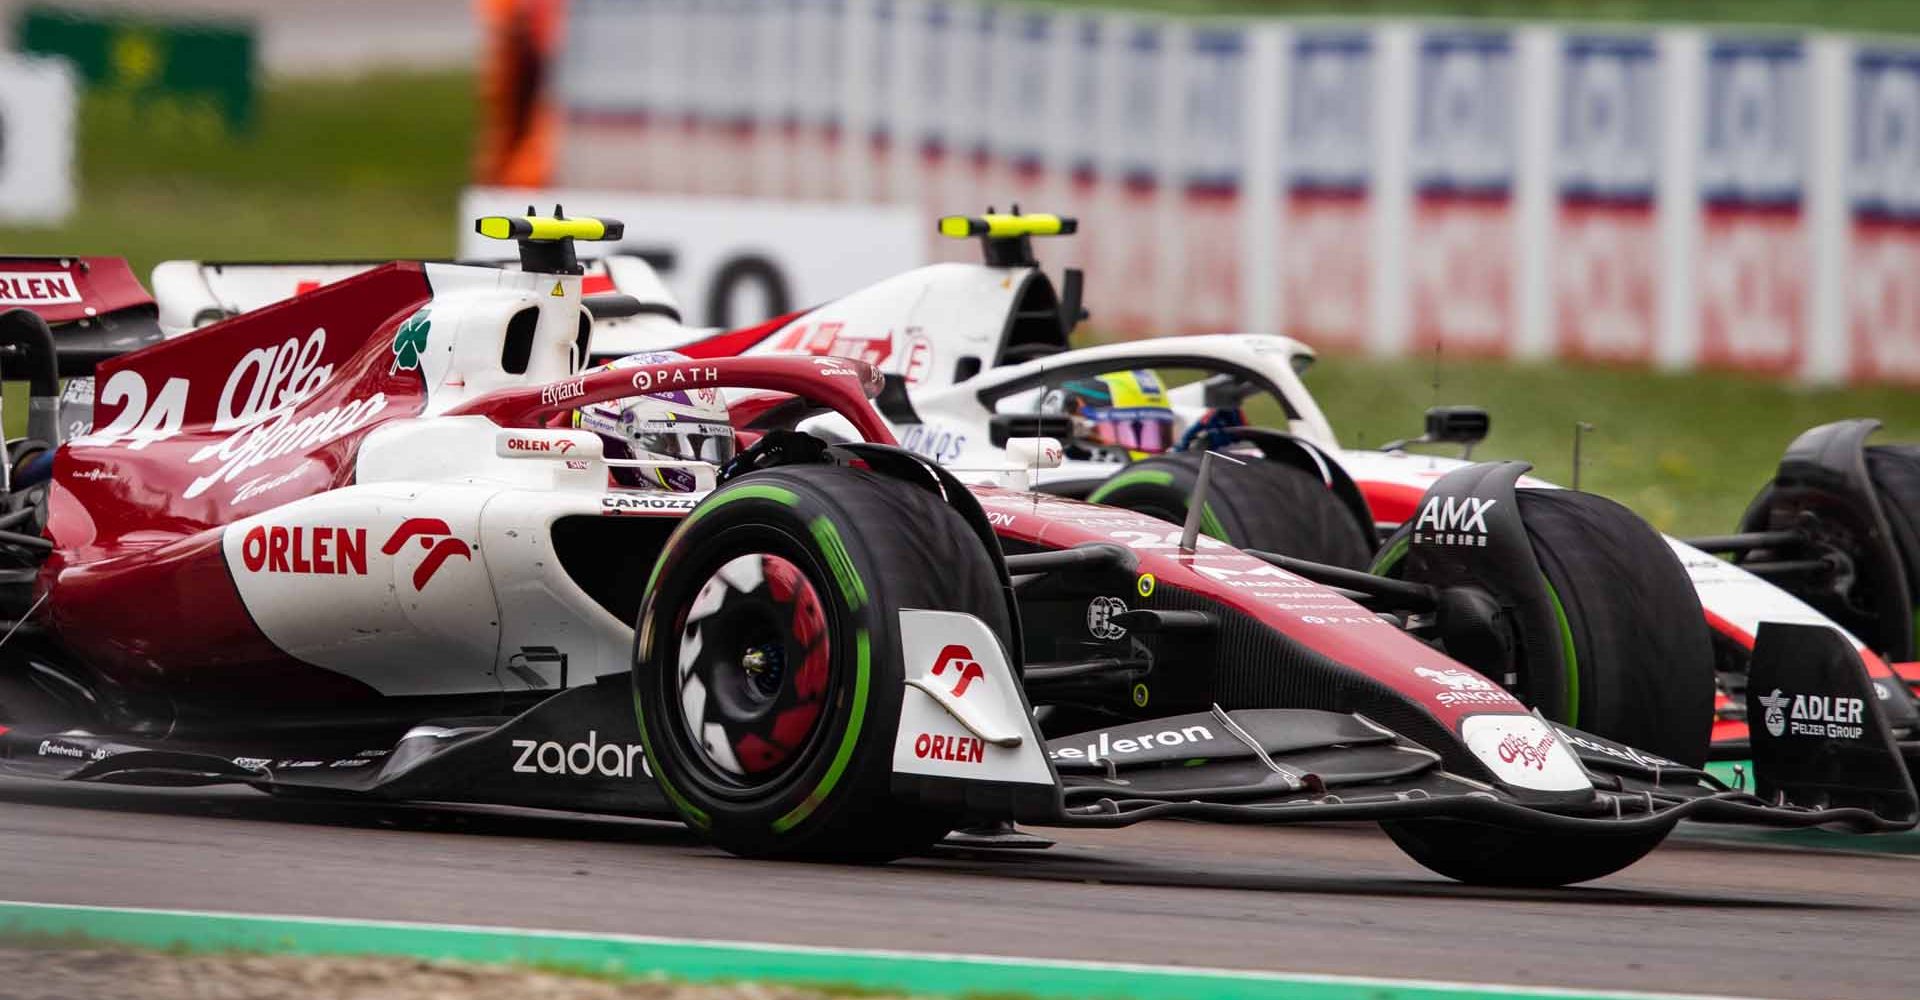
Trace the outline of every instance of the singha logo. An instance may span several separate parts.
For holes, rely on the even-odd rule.
[[[1415,667],[1415,674],[1455,691],[1470,690],[1493,690],[1496,686],[1491,681],[1463,670],[1451,669],[1439,670],[1423,667]]]

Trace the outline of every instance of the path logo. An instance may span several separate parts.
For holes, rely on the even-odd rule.
[[[394,358],[389,374],[417,370],[421,367],[422,353],[426,349],[430,327],[429,317],[430,309],[424,307],[406,320],[397,330],[392,347]]]
[[[962,697],[974,681],[983,678],[983,670],[968,647],[960,644],[949,644],[943,648],[936,660],[931,672],[934,676],[944,676],[949,667],[954,668],[957,676],[955,684],[951,692],[954,697]]]
[[[382,553],[388,556],[396,555],[408,541],[417,538],[428,553],[412,575],[416,591],[422,590],[446,561],[455,556],[471,560],[471,550],[467,543],[452,536],[451,529],[445,521],[437,518],[411,518],[404,520],[382,547]]]

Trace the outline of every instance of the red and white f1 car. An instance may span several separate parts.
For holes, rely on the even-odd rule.
[[[1005,482],[1006,441],[1043,434],[1066,442],[1066,462],[1027,476],[1040,490],[1143,511],[1176,523],[1186,519],[1206,449],[1255,457],[1223,468],[1202,511],[1204,529],[1239,546],[1402,575],[1403,537],[1472,534],[1485,525],[1470,510],[1421,507],[1429,486],[1467,461],[1387,449],[1344,449],[1301,377],[1315,359],[1310,347],[1288,338],[1233,336],[1163,338],[1072,350],[1067,337],[1082,316],[1078,273],[1056,286],[1034,260],[1031,239],[1074,230],[1072,220],[1029,215],[943,220],[951,235],[981,237],[986,262],[923,267],[832,302],[743,331],[686,328],[670,292],[642,259],[615,255],[592,265],[593,354],[600,358],[670,348],[701,356],[799,354],[866,359],[891,377],[877,405],[903,444],[977,481]],[[1691,760],[1709,735],[1716,758],[1747,757],[1746,666],[1763,621],[1841,627],[1867,664],[1885,712],[1902,737],[1920,736],[1920,649],[1913,624],[1920,599],[1920,448],[1864,444],[1874,424],[1858,421],[1812,431],[1793,447],[1735,535],[1666,542],[1688,572],[1712,631],[1716,686],[1670,682],[1650,654],[1627,668],[1599,661],[1580,634],[1567,637],[1568,661],[1554,676],[1501,677],[1550,716]],[[170,332],[352,274],[366,265],[228,265],[165,263],[153,275],[162,323]],[[1059,399],[1115,377],[1185,383],[1153,390],[1155,414],[1108,405],[1122,434],[1090,434]],[[1619,705],[1599,691],[1621,672],[1660,679],[1670,716],[1697,714],[1702,721],[1677,728]],[[1487,433],[1483,411],[1437,408],[1421,441],[1472,445]],[[1250,426],[1246,403],[1269,399],[1286,422],[1273,429]],[[1153,448],[1126,433],[1129,420],[1152,431]],[[832,437],[850,433],[825,417],[813,428]],[[1551,486],[1529,476],[1519,483],[1529,491]]]
[[[1661,602],[1605,602],[1623,583],[1575,543],[1540,545],[1512,463],[1469,466],[1433,484],[1430,501],[1484,514],[1483,542],[1412,538],[1406,580],[1250,551],[1128,510],[962,483],[934,462],[899,447],[868,401],[884,384],[870,364],[838,358],[695,358],[585,370],[589,327],[572,240],[617,235],[617,223],[535,217],[483,219],[482,232],[521,241],[521,270],[397,262],[133,353],[97,361],[98,419],[91,433],[53,446],[51,479],[16,483],[0,521],[7,640],[0,647],[0,771],[63,780],[248,783],[275,792],[508,803],[678,816],[723,848],[749,855],[882,859],[921,849],[961,822],[1002,819],[1061,826],[1118,826],[1164,815],[1249,823],[1373,819],[1419,862],[1456,879],[1556,885],[1615,872],[1658,844],[1680,819],[1905,830],[1920,806],[1858,655],[1829,628],[1764,625],[1753,653],[1754,710],[1783,716],[1755,738],[1757,795],[1729,788],[1685,763],[1540,718],[1473,664],[1494,656],[1522,675],[1561,663],[1555,620],[1589,638],[1602,657],[1623,641],[1701,652],[1707,630],[1677,563],[1649,579]],[[567,413],[612,399],[712,392],[725,386],[803,401],[755,411],[748,448],[719,463],[683,461],[694,491],[613,488],[601,435],[568,426]],[[0,359],[29,377],[36,415],[51,410],[63,361],[56,336],[34,310],[0,312]],[[1566,490],[1545,506],[1632,552],[1665,551],[1656,534],[1617,505]],[[852,440],[830,441],[791,427],[819,409],[837,414]],[[15,271],[64,271],[84,304],[86,286],[71,265],[8,263]],[[1565,563],[1554,588],[1542,585],[1542,552]]]

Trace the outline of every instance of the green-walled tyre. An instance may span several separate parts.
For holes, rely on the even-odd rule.
[[[1005,642],[1011,630],[991,558],[957,513],[925,489],[861,469],[805,464],[744,475],[711,494],[677,530],[662,551],[638,616],[634,678],[636,708],[649,761],[668,799],[686,822],[717,846],[742,856],[880,862],[923,850],[946,834],[962,818],[900,801],[891,792],[893,748],[905,679],[899,613],[904,608],[962,612],[979,617]]]

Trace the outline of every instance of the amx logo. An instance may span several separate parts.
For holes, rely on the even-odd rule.
[[[944,676],[949,667],[955,668],[957,679],[951,692],[954,697],[963,697],[973,681],[984,678],[984,671],[969,648],[960,644],[949,644],[939,653],[931,672],[934,676]]]
[[[388,556],[396,555],[408,541],[418,538],[423,549],[429,552],[412,575],[416,591],[422,590],[445,561],[455,556],[471,560],[471,550],[467,543],[452,536],[451,528],[444,520],[436,518],[411,518],[404,520],[382,547],[382,553]]]
[[[1415,524],[1412,541],[1418,543],[1485,547],[1488,528],[1485,519],[1486,513],[1498,503],[1497,499],[1474,497],[1448,497],[1428,497]]]

